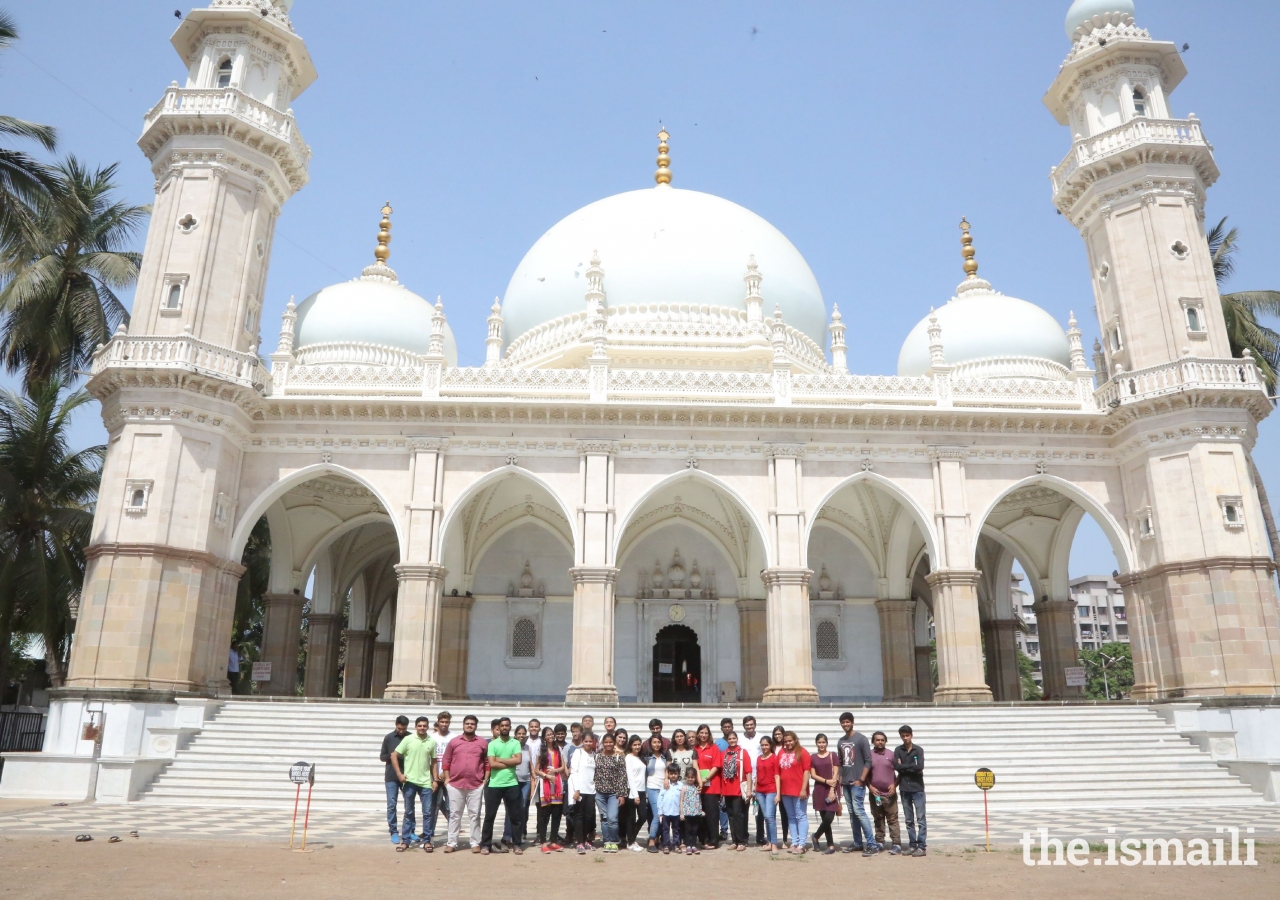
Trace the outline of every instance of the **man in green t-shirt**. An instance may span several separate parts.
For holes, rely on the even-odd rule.
[[[405,737],[390,757],[396,776],[401,785],[405,809],[403,818],[401,843],[396,846],[397,853],[409,849],[416,843],[420,843],[426,852],[433,852],[433,847],[425,832],[431,817],[437,780],[435,774],[436,743],[429,733],[429,718],[420,715],[415,722],[415,733]],[[414,836],[415,820],[414,799],[417,798],[422,810],[423,836]]]
[[[481,853],[486,855],[492,852],[506,852],[501,843],[493,844],[493,828],[499,802],[505,807],[507,819],[512,823],[513,852],[518,855],[523,853],[521,834],[524,812],[521,807],[521,793],[516,773],[522,757],[522,747],[518,741],[511,737],[511,720],[503,716],[497,724],[498,736],[489,742],[487,750],[489,774],[484,793],[485,815],[481,839]]]

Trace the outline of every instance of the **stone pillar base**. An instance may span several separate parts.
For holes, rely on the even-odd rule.
[[[762,702],[767,705],[791,705],[814,704],[819,702],[819,693],[814,685],[787,685],[775,686],[771,685],[765,689]]]
[[[979,702],[991,702],[993,698],[989,687],[985,684],[969,686],[961,686],[951,685],[944,688],[940,687],[933,692],[933,701],[940,704],[949,704]]]
[[[436,684],[430,683],[420,683],[416,684],[398,683],[387,684],[383,695],[386,699],[409,700],[421,700],[433,703],[439,701],[442,696]]]
[[[616,687],[612,685],[570,685],[566,693],[565,703],[579,705],[612,707],[618,705],[619,697]]]

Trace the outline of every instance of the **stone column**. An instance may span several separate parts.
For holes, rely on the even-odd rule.
[[[1022,701],[1021,683],[1017,661],[1017,621],[1013,619],[991,619],[982,625],[987,668],[988,682],[996,701]]]
[[[761,600],[741,599],[736,602],[739,618],[740,656],[740,700],[760,700],[768,681],[768,652],[766,618],[766,602]]]
[[[571,683],[566,694],[566,702],[589,705],[612,706],[618,703],[618,695],[613,673],[615,610],[614,590],[618,569],[610,567],[577,567],[569,571],[574,583],[574,591]]]
[[[811,626],[808,585],[812,571],[806,568],[791,568],[773,567],[761,573],[767,590],[766,611],[766,631],[768,646],[768,685],[763,692],[763,702],[785,704],[815,703],[820,699],[812,678]]]
[[[1125,612],[1128,628],[1135,681],[1129,697],[1136,700],[1154,700],[1159,698],[1158,684],[1160,680],[1158,675],[1159,655],[1151,645],[1152,624],[1149,620],[1148,607],[1137,588],[1140,578],[1127,574],[1118,577],[1117,581],[1123,590],[1125,598]]]
[[[1076,640],[1075,616],[1076,604],[1074,600],[1051,600],[1043,598],[1032,605],[1037,619],[1042,663],[1042,684],[1045,698],[1051,700],[1078,699],[1084,695],[1081,687],[1067,687],[1064,668],[1080,665]]]
[[[933,695],[936,702],[947,703],[991,701],[992,695],[984,677],[977,590],[980,573],[977,569],[945,569],[929,573],[926,578],[932,588],[939,685]]]
[[[337,670],[341,631],[341,616],[337,614],[321,614],[313,613],[308,616],[308,636],[303,695],[307,697],[336,697],[338,693]]]
[[[931,665],[932,649],[928,646],[915,646],[915,658],[917,693],[917,699],[928,702],[933,700],[934,692]]]
[[[617,705],[618,697],[614,676],[615,586],[618,570],[614,565],[613,552],[615,519],[614,494],[616,442],[585,440],[577,443],[580,461],[581,494],[577,511],[578,545],[575,549],[575,566],[570,572],[574,585],[571,682],[566,694],[566,702],[593,705]]]
[[[442,598],[442,626],[438,652],[439,662],[438,669],[440,690],[443,697],[451,699],[467,699],[467,672],[469,660],[469,630],[473,598],[446,596]]]
[[[271,680],[259,683],[259,693],[280,696],[295,696],[297,687],[297,663],[300,639],[302,612],[305,598],[298,593],[264,594],[264,621],[261,660],[272,664]]]
[[[916,600],[912,599],[902,600],[877,600],[876,605],[879,616],[879,624],[883,679],[883,701],[896,701],[913,700],[917,699],[914,621]]]
[[[86,549],[87,569],[66,683],[69,688],[173,691],[230,694],[226,668],[238,580],[244,569],[238,563],[204,552],[148,543],[98,543]],[[99,515],[107,515],[105,500],[99,504]]]
[[[342,634],[346,642],[346,654],[343,678],[342,697],[347,698],[367,698],[371,696],[370,690],[374,648],[377,632],[372,630],[345,629]]]
[[[373,648],[372,666],[370,688],[370,698],[383,699],[391,674],[394,643],[390,642],[375,641]]]
[[[435,701],[440,697],[437,677],[438,651],[441,622],[441,596],[447,569],[435,563],[423,565],[400,564],[394,567],[399,579],[396,611],[395,644],[391,678],[384,695],[389,698]]]

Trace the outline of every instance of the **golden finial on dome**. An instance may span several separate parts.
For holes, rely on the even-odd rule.
[[[964,259],[963,268],[968,279],[977,279],[978,264],[975,258],[976,252],[973,246],[973,240],[970,233],[970,225],[963,215],[959,226],[962,233],[962,255]]]
[[[656,184],[670,184],[672,177],[670,167],[670,161],[668,141],[670,136],[663,126],[657,135],[659,140],[658,155],[656,160],[658,168],[654,175]]]
[[[378,245],[375,251],[376,264],[385,266],[390,254],[389,248],[391,223],[389,216],[394,211],[388,201],[381,210],[382,216],[377,237]]]

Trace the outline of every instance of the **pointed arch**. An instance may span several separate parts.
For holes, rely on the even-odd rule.
[[[838,494],[845,489],[862,482],[868,482],[884,490],[906,510],[924,538],[925,548],[933,565],[937,566],[936,536],[930,524],[929,515],[910,494],[888,478],[870,471],[862,471],[854,474],[844,479],[831,488],[813,508],[813,513],[809,516],[802,546],[804,554],[804,564],[807,565],[808,545],[820,511]]]
[[[383,493],[372,482],[346,467],[332,463],[322,463],[301,468],[278,480],[258,495],[248,506],[238,521],[229,546],[229,559],[240,560],[252,528],[271,506],[293,487],[318,477],[330,475],[348,479],[369,491],[382,507],[395,532],[399,554],[398,558],[403,560],[405,544],[402,521],[392,513],[394,507]]]
[[[447,505],[436,540],[438,544],[431,548],[433,561],[443,561],[445,541],[457,518],[475,496],[502,479],[514,477],[526,479],[538,486],[550,496],[568,523],[572,544],[571,550],[577,559],[576,551],[580,544],[580,538],[577,532],[576,517],[556,490],[540,476],[518,465],[509,464],[495,469],[482,476],[470,485],[454,500]]]
[[[615,564],[621,571],[625,558],[631,554],[644,538],[674,523],[678,523],[689,528],[708,540],[723,556],[733,569],[735,581],[740,583],[741,579],[748,577],[749,573],[743,571],[735,560],[733,552],[718,535],[701,523],[687,516],[675,515],[652,524],[644,528],[629,541],[625,548],[620,547],[618,552],[623,554],[615,558]]]
[[[690,468],[664,477],[644,491],[631,506],[615,528],[613,545],[610,549],[611,562],[616,565],[626,531],[652,498],[668,486],[682,481],[691,480],[699,481],[715,491],[720,491],[729,497],[747,519],[755,534],[750,537],[760,545],[766,569],[774,564],[772,550],[766,537],[769,533],[750,504],[738,492],[722,479],[694,468]],[[749,555],[749,546],[744,551]]]
[[[970,559],[976,558],[978,536],[983,533],[987,521],[997,506],[1009,495],[1019,490],[1038,485],[1054,490],[1080,506],[1098,522],[1109,542],[1115,555],[1121,572],[1127,573],[1133,570],[1133,555],[1123,529],[1116,520],[1099,501],[1086,491],[1063,478],[1045,473],[1033,475],[1013,483],[996,496],[977,519],[978,527],[973,529],[974,535],[969,554]]]
[[[571,543],[561,531],[545,520],[536,516],[524,515],[503,525],[485,539],[481,545],[474,552],[472,559],[468,561],[468,565],[472,567],[466,574],[475,575],[474,566],[478,566],[483,559],[485,554],[505,535],[516,528],[528,524],[536,525],[555,537],[565,548],[572,558],[574,549]]]

